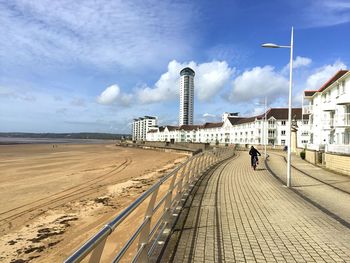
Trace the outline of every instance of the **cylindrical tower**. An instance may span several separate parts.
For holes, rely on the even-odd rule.
[[[193,124],[194,102],[194,79],[195,73],[191,68],[187,67],[180,71],[180,104],[179,121],[179,125],[191,125]]]

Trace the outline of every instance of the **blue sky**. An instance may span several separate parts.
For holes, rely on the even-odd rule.
[[[189,65],[196,71],[195,84],[195,122],[218,121],[223,112],[239,112],[244,116],[262,112],[261,100],[267,95],[269,106],[287,107],[289,49],[264,49],[259,46],[266,42],[275,42],[282,45],[289,45],[291,26],[294,26],[294,67],[293,106],[300,106],[302,89],[316,89],[339,69],[347,69],[350,62],[350,0],[290,0],[173,1],[169,0],[157,1],[131,0],[127,1],[87,0],[83,1],[19,0],[0,0],[0,132],[18,131],[27,132],[96,132],[129,133],[132,119],[139,116],[148,115],[158,116],[161,125],[176,124],[178,120],[179,69]]]

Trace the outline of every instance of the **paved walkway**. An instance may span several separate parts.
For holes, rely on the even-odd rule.
[[[218,166],[212,173],[208,173],[198,184],[194,194],[187,204],[165,251],[162,261],[185,262],[350,262],[350,229],[333,217],[323,211],[292,190],[285,187],[269,173],[261,162],[258,170],[254,171],[249,167],[250,161],[247,152],[241,152],[237,158],[225,162]],[[277,164],[277,156],[270,161]],[[280,160],[280,166],[284,163]]]
[[[347,224],[350,228],[350,176],[342,175],[330,172],[309,163],[294,155],[292,155],[292,165],[291,176],[293,189],[298,193],[315,202],[318,207],[326,212],[346,225]],[[278,153],[270,152],[267,164],[273,173],[285,184],[286,180],[286,167],[287,167],[285,159],[286,155],[283,153]]]

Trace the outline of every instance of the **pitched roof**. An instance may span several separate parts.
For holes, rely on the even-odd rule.
[[[228,119],[232,125],[236,125],[237,124],[243,119],[246,119],[243,117],[228,117]]]
[[[177,129],[181,130],[185,130],[188,131],[195,130],[201,127],[201,125],[182,125]]]
[[[335,74],[325,83],[318,89],[320,90],[312,90],[314,91],[308,90],[304,91],[304,95],[307,96],[312,96],[317,92],[321,92],[328,88],[330,86],[340,78],[346,74],[346,73],[350,72],[349,70],[340,70]]]
[[[223,123],[224,122],[214,123],[210,123],[208,122],[206,123],[200,127],[203,128],[215,128],[222,127]]]
[[[178,129],[178,127],[176,126],[172,126],[169,125],[165,127],[168,128],[169,131],[173,131]]]
[[[278,120],[284,120],[288,119],[288,108],[272,108],[268,110],[267,115],[267,119],[273,117]],[[302,119],[302,108],[292,108],[292,119],[296,118],[297,119]],[[303,119],[308,119],[307,115],[304,115]]]
[[[266,112],[267,118],[268,119],[272,117],[273,117],[278,120],[287,120],[288,118],[288,108],[271,108]],[[233,125],[237,125],[246,123],[253,122],[257,119],[259,120],[264,119],[265,115],[265,113],[262,114],[250,117],[230,117],[228,118],[231,124]],[[292,108],[292,120],[294,117],[299,120],[302,119],[302,112],[302,108]],[[303,115],[303,119],[308,119],[308,115]]]
[[[304,92],[304,96],[307,97],[309,97],[310,95],[310,97],[314,95],[317,91],[315,91],[305,90]]]
[[[348,72],[348,70],[339,70],[336,74],[323,85],[318,91],[318,92],[322,92],[324,90],[332,84],[337,80],[342,77],[342,76]]]

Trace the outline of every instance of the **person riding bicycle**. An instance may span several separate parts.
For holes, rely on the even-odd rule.
[[[251,154],[251,166],[253,167],[254,158],[256,158],[256,165],[258,162],[258,157],[257,157],[258,155],[261,156],[260,152],[256,149],[255,150],[254,146],[251,146],[249,153],[250,156]]]

